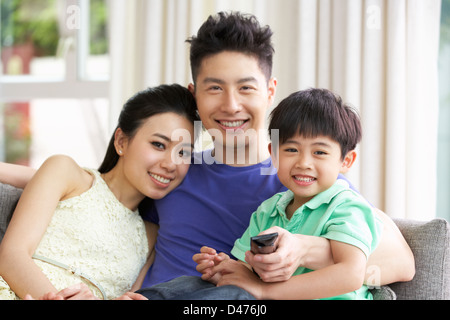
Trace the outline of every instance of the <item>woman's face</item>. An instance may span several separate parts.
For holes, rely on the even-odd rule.
[[[180,115],[170,112],[155,115],[149,118],[143,123],[132,139],[124,138],[121,145],[117,138],[116,147],[123,163],[124,178],[142,194],[153,199],[160,199],[166,195],[181,183],[188,171],[194,142],[194,127],[191,121]]]

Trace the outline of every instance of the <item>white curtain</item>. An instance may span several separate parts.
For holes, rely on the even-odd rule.
[[[310,87],[323,87],[333,90],[359,109],[363,123],[364,137],[358,149],[360,157],[348,176],[368,200],[391,216],[425,220],[435,217],[438,106],[437,63],[439,39],[440,0],[243,0],[111,0],[111,52],[113,61],[112,98],[114,124],[123,101],[137,90],[162,83],[178,83],[186,85],[191,81],[188,52],[189,46],[184,41],[194,34],[208,16],[219,11],[240,11],[255,14],[263,25],[269,24],[274,32],[275,57],[273,74],[278,80],[277,102],[294,91]]]

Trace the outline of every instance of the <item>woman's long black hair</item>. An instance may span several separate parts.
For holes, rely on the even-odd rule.
[[[161,113],[172,112],[185,117],[192,122],[199,120],[196,103],[192,94],[188,89],[177,84],[171,85],[161,85],[156,87],[148,88],[137,93],[128,100],[124,105],[119,118],[117,127],[112,136],[107,149],[104,160],[98,169],[100,173],[106,173],[113,169],[117,163],[119,158],[114,145],[115,137],[115,132],[119,127],[130,140],[136,133],[140,127],[148,118]]]

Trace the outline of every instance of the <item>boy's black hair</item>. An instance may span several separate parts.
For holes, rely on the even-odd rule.
[[[191,70],[194,83],[196,82],[199,70],[203,59],[212,55],[226,51],[233,51],[243,53],[255,57],[258,61],[259,66],[266,77],[267,81],[271,78],[274,49],[271,40],[273,33],[269,26],[261,27],[256,17],[252,15],[247,15],[237,12],[226,13],[220,12],[216,15],[208,18],[199,29],[197,35],[185,41],[191,44],[190,51],[190,58]]]
[[[297,134],[310,138],[322,135],[329,137],[339,143],[341,148],[341,158],[343,159],[348,152],[356,148],[362,137],[362,130],[359,116],[356,110],[352,107],[343,103],[341,97],[326,89],[318,89],[312,88],[306,90],[295,92],[280,102],[278,106],[274,108],[270,115],[269,134],[275,129],[279,129],[279,143],[282,144]],[[276,145],[277,141],[272,141],[272,143]]]

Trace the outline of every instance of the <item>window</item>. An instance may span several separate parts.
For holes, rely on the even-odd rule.
[[[442,0],[441,15],[441,28],[439,60],[439,90],[440,94],[439,125],[438,160],[437,168],[438,172],[437,216],[450,220],[450,157],[450,0]]]
[[[0,129],[0,160],[39,167],[43,160],[49,156],[58,153],[69,154],[81,165],[95,167],[99,165],[109,139],[108,127],[109,65],[108,42],[108,8],[106,0],[0,0],[1,68]]]

